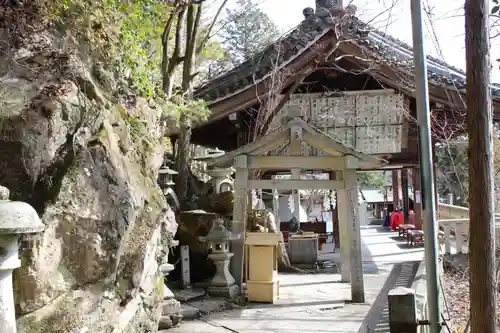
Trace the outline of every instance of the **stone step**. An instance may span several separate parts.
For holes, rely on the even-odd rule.
[[[181,307],[181,313],[183,320],[191,320],[198,319],[202,314],[199,309],[195,307],[188,304],[182,304]]]

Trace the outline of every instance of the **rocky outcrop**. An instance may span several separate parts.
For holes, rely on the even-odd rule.
[[[123,92],[127,88],[99,63],[84,53],[75,40],[43,32],[33,32],[19,45],[3,43],[0,61],[0,183],[11,189],[12,199],[27,201],[36,209],[46,227],[44,234],[22,239],[21,244],[22,267],[14,272],[15,297],[18,316],[18,332],[23,333],[64,333],[151,332],[157,329],[163,295],[163,277],[159,272],[159,264],[165,262],[177,227],[174,215],[156,183],[157,173],[163,158],[161,112],[145,101]]]

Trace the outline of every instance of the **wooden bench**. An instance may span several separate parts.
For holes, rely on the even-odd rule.
[[[398,226],[398,236],[401,238],[407,239],[408,237],[408,231],[413,230],[415,229],[415,225],[409,224],[403,224]]]
[[[423,244],[424,242],[424,231],[422,230],[408,230],[407,233],[407,242],[410,246],[411,247],[415,246],[417,244]]]
[[[423,244],[424,242],[424,231],[422,230],[415,229],[411,229],[407,231],[407,244],[408,244],[412,247],[416,245],[417,244]],[[438,246],[442,246],[444,236],[444,232],[439,230],[438,235]]]

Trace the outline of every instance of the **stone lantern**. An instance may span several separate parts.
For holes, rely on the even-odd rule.
[[[169,167],[165,165],[160,168],[158,172],[158,184],[162,190],[163,194],[166,198],[170,197],[172,201],[169,201],[169,204],[173,205],[178,211],[180,208],[180,203],[177,197],[173,188],[175,184],[173,180],[173,176],[178,174],[178,172],[169,168]]]
[[[165,189],[172,188],[175,184],[173,180],[173,176],[178,174],[178,172],[169,168],[168,166],[162,166],[158,172],[158,184],[165,192]]]
[[[229,251],[229,242],[233,240],[239,239],[239,235],[234,235],[229,231],[226,230],[223,219],[218,217],[214,222],[214,226],[207,236],[203,237],[199,237],[200,241],[204,241],[208,242],[212,250],[208,257],[213,260],[216,267],[216,272],[209,285],[208,291],[211,295],[232,298],[232,299],[239,295],[239,288],[229,270],[230,261],[234,254]]]
[[[206,170],[206,174],[212,178],[207,182],[212,185],[216,194],[220,193],[234,190],[234,180],[230,176],[236,170],[232,167],[226,168],[211,167]],[[195,160],[204,162],[211,159],[224,155],[224,151],[217,149],[207,150],[207,155],[199,156],[192,159]]]
[[[44,230],[44,226],[34,208],[25,202],[9,201],[10,192],[7,188],[0,186],[0,332],[5,333],[17,333],[13,289],[12,272],[21,265],[18,252],[18,239],[21,235],[39,233]]]
[[[234,190],[234,180],[229,176],[236,170],[232,167],[228,168],[214,168],[216,167],[209,169],[205,172],[211,177],[210,183],[213,185],[215,193],[221,193]]]

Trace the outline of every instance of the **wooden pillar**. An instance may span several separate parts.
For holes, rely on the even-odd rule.
[[[400,201],[399,192],[400,185],[399,182],[399,170],[393,170],[392,173],[392,182],[393,194],[393,198],[394,212],[399,206]]]
[[[344,183],[346,191],[346,195],[348,212],[348,217],[347,230],[349,234],[350,269],[351,291],[351,301],[358,303],[364,303],[365,299],[364,288],[362,258],[360,224],[358,206],[359,198],[358,194],[357,175],[356,170],[350,169],[344,171]]]
[[[408,223],[409,202],[409,198],[408,183],[409,185],[408,178],[408,170],[406,169],[402,169],[401,172],[401,183],[402,193],[403,209],[404,223]]]
[[[420,168],[416,167],[418,168],[414,168],[412,173],[413,175],[414,198],[415,225],[417,229],[423,230],[422,202],[421,178]]]
[[[349,222],[349,195],[347,191],[346,192],[347,187],[346,185],[344,189],[336,191],[338,218],[340,245],[341,278],[341,281],[346,283],[351,281],[350,243]],[[345,170],[342,174],[342,178],[345,185]],[[340,172],[337,172],[337,180],[340,180]]]
[[[243,281],[244,253],[244,244],[246,227],[247,207],[248,186],[249,172],[247,168],[247,155],[237,155],[234,160],[234,166],[236,170],[236,174],[234,186],[235,191],[233,209],[233,219],[231,227],[233,233],[240,235],[239,239],[232,241],[232,251],[234,255],[231,261],[230,271],[240,289]]]

